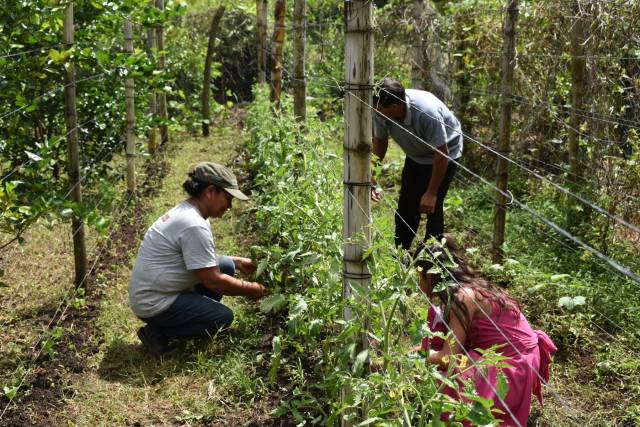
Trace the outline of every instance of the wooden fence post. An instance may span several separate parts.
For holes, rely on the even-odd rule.
[[[213,58],[215,44],[215,40],[221,19],[225,10],[225,6],[221,4],[216,11],[211,21],[208,36],[208,44],[205,62],[202,95],[202,113],[203,119],[202,126],[203,136],[209,136],[210,112],[210,95],[211,69]]]
[[[515,50],[516,28],[518,16],[518,0],[509,0],[504,23],[504,44],[502,58],[502,82],[500,103],[499,140],[498,152],[504,156],[510,156],[510,144],[513,76],[513,71],[515,63]],[[495,263],[501,263],[503,259],[502,245],[504,241],[506,216],[506,197],[499,190],[495,194],[494,229],[492,251],[492,258]],[[507,192],[508,176],[508,162],[503,158],[498,156],[496,170],[496,187],[503,192]]]
[[[267,8],[268,4],[267,0],[256,0],[257,12],[257,82],[261,84],[266,82],[266,51],[267,47],[266,43],[267,31]]]
[[[294,115],[298,121],[303,122],[306,120],[306,87],[305,64],[305,47],[306,7],[305,0],[294,0],[293,29],[294,29],[293,48],[293,83],[292,81],[294,100]]]
[[[413,35],[412,46],[411,69],[411,87],[415,89],[425,89],[425,71],[423,68],[424,62],[423,58],[427,55],[424,35],[425,29],[423,25],[424,19],[424,0],[413,0]]]
[[[276,109],[279,109],[281,96],[282,84],[283,62],[283,54],[285,35],[285,0],[276,0],[274,11],[275,22],[274,27],[273,45],[274,57],[271,75],[271,100],[275,105]]]
[[[158,95],[158,112],[162,122],[160,126],[161,145],[168,143],[169,139],[168,124],[167,126],[168,117],[166,97],[166,93],[162,90]],[[156,39],[158,51],[158,61],[159,71],[164,72],[165,68],[165,63],[164,26],[161,22],[156,29]],[[164,0],[156,0],[156,7],[162,12],[164,12]]]
[[[574,17],[570,33],[570,48],[571,58],[570,62],[571,78],[571,98],[570,127],[568,137],[568,157],[570,170],[569,179],[570,187],[574,192],[579,190],[577,177],[582,175],[580,160],[580,146],[581,128],[584,121],[582,112],[587,84],[587,70],[584,44],[586,39],[584,21],[586,15],[583,11],[579,0],[573,0],[571,4],[572,13]],[[572,229],[584,220],[587,215],[577,210],[577,201],[573,198],[569,197],[566,204],[567,208],[566,216],[568,226]]]
[[[129,192],[133,192],[136,188],[135,167],[135,135],[134,131],[135,123],[135,114],[134,81],[129,70],[125,82],[126,126],[126,146],[127,180],[127,188]],[[131,20],[128,17],[124,19],[124,51],[129,55],[133,54],[133,29]]]
[[[82,206],[82,188],[80,176],[77,119],[75,73],[73,60],[70,60],[65,69],[65,111],[67,130],[68,162],[68,168],[70,192],[73,202]],[[84,224],[82,219],[74,213],[72,221],[72,227],[74,250],[75,272],[75,289],[82,288],[86,291],[87,259]],[[66,49],[71,49],[74,44],[74,4],[72,0],[66,5],[64,21],[64,37],[63,41]]]
[[[155,56],[157,47],[156,27],[151,27],[147,29],[147,47],[149,56],[152,61]],[[155,122],[158,112],[157,104],[158,94],[156,90],[154,90],[148,95],[149,113],[151,116],[153,121]],[[151,154],[155,153],[157,146],[157,136],[158,130],[157,126],[154,122],[149,130],[148,149],[149,153]],[[153,6],[156,1],[151,0],[150,4]]]
[[[371,276],[365,254],[371,243],[370,214],[371,164],[372,134],[372,97],[373,75],[373,39],[372,24],[373,8],[370,0],[345,0],[345,97],[344,101],[345,123],[343,164],[344,200],[344,247],[343,300],[350,300],[353,296],[352,284],[357,285],[368,296],[371,280]],[[369,320],[360,319],[365,329],[358,338],[356,347],[358,352],[368,349],[367,331]],[[343,313],[344,319],[348,322],[355,319],[352,310],[346,307]],[[342,426],[353,426],[356,422],[352,419],[342,418]],[[347,387],[342,390],[343,402],[351,390]],[[353,415],[355,411],[347,411],[344,416]],[[365,297],[358,304],[368,304]]]

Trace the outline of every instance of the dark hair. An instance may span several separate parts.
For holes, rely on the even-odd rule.
[[[450,235],[445,234],[442,239],[443,243],[437,243],[431,246],[418,248],[415,265],[422,268],[421,274],[426,275],[434,267],[441,269],[440,273],[432,273],[434,290],[441,281],[449,281],[442,290],[433,293],[440,299],[446,321],[449,322],[451,310],[468,333],[472,318],[460,295],[461,288],[469,288],[491,301],[496,302],[501,312],[506,309],[517,315],[520,311],[519,304],[503,289],[479,276],[465,261],[462,257],[458,245]]]
[[[212,184],[203,182],[192,178],[185,180],[182,186],[185,191],[192,197],[199,197],[202,193],[207,187],[212,186],[219,190],[220,188]]]
[[[399,81],[391,78],[385,77],[379,87],[377,92],[374,96],[374,106],[379,107],[386,107],[395,104],[405,104],[405,89]]]

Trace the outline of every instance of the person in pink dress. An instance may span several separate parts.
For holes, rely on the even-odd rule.
[[[453,333],[446,340],[436,336],[424,338],[421,349],[426,353],[427,361],[451,373],[449,365],[454,360],[465,360],[456,355],[466,356],[472,360],[453,367],[460,384],[465,380],[473,380],[478,395],[494,401],[494,416],[502,421],[501,426],[519,426],[526,427],[533,393],[543,403],[542,384],[548,382],[551,359],[557,348],[544,331],[533,330],[519,308],[519,304],[502,289],[478,276],[464,261],[456,244],[450,236],[444,235],[443,243],[424,248],[418,257],[419,285],[430,301],[428,325],[431,332]],[[482,356],[481,351],[497,347],[496,352],[505,357],[508,367],[476,367]],[[499,395],[498,376],[500,371],[508,384],[508,391],[502,399]],[[458,390],[443,386],[444,393],[458,400],[463,399]],[[435,299],[439,304],[431,303]]]

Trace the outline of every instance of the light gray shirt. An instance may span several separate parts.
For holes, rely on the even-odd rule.
[[[455,160],[461,157],[463,146],[463,138],[460,124],[458,120],[442,101],[429,92],[420,90],[409,89],[405,91],[406,96],[407,110],[404,120],[400,122],[385,118],[374,112],[374,137],[387,140],[390,136],[401,148],[408,157],[419,164],[429,165],[433,164],[435,153],[434,149],[447,143],[450,157]]]
[[[169,308],[180,292],[191,290],[199,280],[194,270],[218,265],[210,224],[200,213],[198,209],[185,200],[160,217],[147,231],[138,252],[129,285],[129,299],[132,310],[139,318],[147,318],[158,314]]]

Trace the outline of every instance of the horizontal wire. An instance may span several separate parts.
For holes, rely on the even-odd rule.
[[[445,157],[467,171],[486,184],[492,187],[499,193],[505,197],[510,198],[519,206],[537,219],[557,232],[580,246],[597,257],[605,261],[619,273],[634,281],[640,288],[640,277],[626,267],[587,244],[531,208],[508,193],[500,189],[481,176],[472,171],[457,160],[452,158],[448,155],[440,153]],[[430,148],[432,146],[423,139],[403,126],[398,125],[406,132]],[[373,111],[376,109],[363,100],[353,92],[349,91],[347,93],[368,107]],[[450,126],[425,112],[425,114],[440,122],[445,126],[450,127]],[[460,132],[454,129],[455,131],[460,133],[466,138],[471,139],[471,137]],[[387,119],[393,120],[383,114],[375,112]]]

